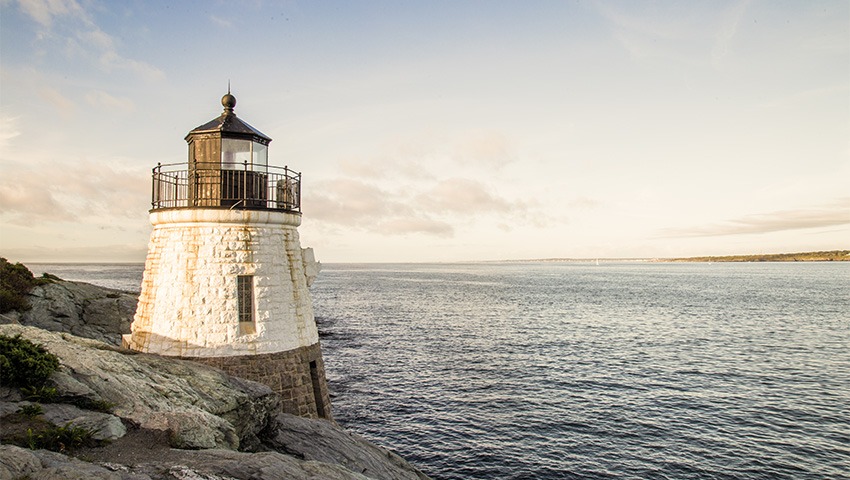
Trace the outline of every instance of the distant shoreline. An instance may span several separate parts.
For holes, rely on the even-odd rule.
[[[678,262],[817,262],[840,261],[850,261],[850,250],[836,250],[832,251],[807,252],[797,253],[767,254],[745,255],[721,256],[710,256],[668,259],[661,261]]]
[[[684,262],[702,263],[719,262],[815,262],[850,261],[850,250],[834,250],[832,251],[802,252],[798,253],[764,254],[718,256],[709,256],[674,258],[566,258],[553,258],[518,260],[511,260],[505,261],[510,263],[533,262],[582,262],[586,263],[595,262],[657,262],[661,263]]]

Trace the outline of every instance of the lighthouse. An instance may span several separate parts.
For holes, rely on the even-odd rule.
[[[241,119],[235,114],[236,98],[228,92],[222,99],[223,112],[216,118],[188,132],[188,162],[176,164],[159,164],[153,168],[150,218],[152,229],[139,301],[130,334],[124,336],[125,346],[137,351],[194,360],[267,385],[280,395],[282,411],[306,417],[331,419],[331,408],[309,286],[317,271],[312,249],[302,249],[297,228],[301,222],[301,173],[269,164],[270,138]]]

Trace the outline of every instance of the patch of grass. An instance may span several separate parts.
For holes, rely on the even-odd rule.
[[[62,281],[63,280],[59,277],[55,275],[48,273],[45,272],[40,279],[40,284],[54,282],[58,281]]]
[[[90,410],[98,411],[104,413],[111,413],[113,408],[116,406],[116,403],[110,402],[103,400],[91,400],[84,398],[78,398],[80,399],[75,399],[72,403],[76,406],[83,409]]]
[[[43,414],[43,410],[42,406],[38,403],[34,403],[22,406],[16,412],[28,417],[35,417],[39,415]]]
[[[21,392],[27,400],[34,402],[49,403],[53,403],[58,396],[57,388],[41,385],[43,386],[21,387]]]
[[[41,387],[49,377],[59,366],[59,360],[57,356],[50,353],[41,345],[37,345],[24,338],[19,334],[13,337],[0,335],[0,385],[31,388]]]
[[[85,446],[96,446],[98,442],[93,437],[96,432],[91,429],[76,426],[69,422],[63,426],[58,426],[52,425],[40,431],[35,431],[31,428],[27,430],[27,447],[34,450],[41,449],[45,449],[59,452],[63,452]]]

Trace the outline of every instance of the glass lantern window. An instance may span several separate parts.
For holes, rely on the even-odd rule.
[[[253,142],[246,140],[233,139],[223,138],[221,146],[221,155],[222,169],[244,169],[245,162],[250,165],[252,161],[251,154],[251,145]]]
[[[246,163],[249,170],[266,172],[268,160],[268,147],[260,143],[248,140],[232,139],[225,138],[221,140],[221,155],[222,169],[239,170],[245,169]]]
[[[268,147],[260,143],[252,142],[252,161],[255,171],[266,171],[268,154]]]

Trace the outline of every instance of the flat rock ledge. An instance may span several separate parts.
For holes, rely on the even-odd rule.
[[[192,362],[127,351],[103,342],[26,326],[9,324],[0,326],[0,335],[19,335],[43,346],[60,358],[60,369],[50,377],[49,385],[58,391],[55,402],[42,405],[41,420],[60,426],[70,423],[96,431],[97,438],[107,441],[103,446],[78,449],[69,455],[42,450],[31,450],[12,445],[0,445],[0,480],[32,478],[45,479],[207,480],[230,479],[424,479],[428,477],[397,455],[325,420],[314,420],[278,413],[279,399],[267,386],[228,375],[219,370]],[[0,435],[20,408],[29,404],[18,389],[0,387]]]

